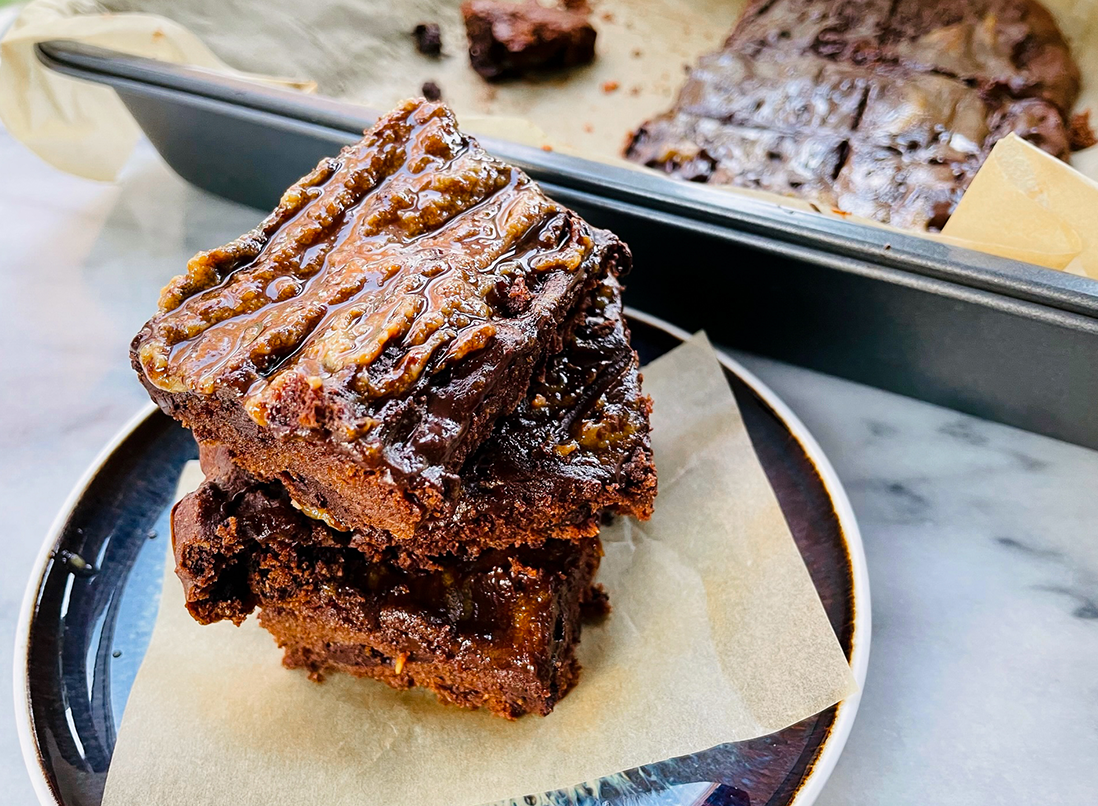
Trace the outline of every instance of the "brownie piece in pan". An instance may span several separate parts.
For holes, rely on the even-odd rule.
[[[601,514],[606,511],[646,518],[651,514],[657,483],[650,441],[650,399],[643,394],[637,356],[629,344],[629,332],[622,313],[620,284],[609,276],[594,289],[562,351],[550,357],[534,376],[527,398],[511,413],[498,422],[495,430],[461,470],[456,496],[423,520],[413,534],[404,538],[377,528],[351,530],[347,543],[373,559],[390,561],[406,567],[430,567],[439,555],[473,556],[486,549],[523,544],[537,545],[548,539],[578,539],[597,536]],[[233,466],[230,454],[212,442],[201,444],[201,459],[208,478],[230,478],[247,474]],[[295,502],[302,511],[338,530],[349,531],[327,513]]]
[[[457,472],[503,416],[526,397],[533,371],[561,347],[585,299],[601,279],[628,265],[629,250],[611,234],[593,230],[574,213],[552,201],[522,172],[493,158],[458,130],[453,114],[442,103],[407,101],[336,157],[326,160],[286,192],[277,208],[256,229],[224,247],[200,254],[162,292],[158,311],[132,342],[131,360],[154,401],[205,440],[219,442],[242,465],[261,478],[282,480],[301,504],[325,511],[347,526],[380,528],[405,538],[457,489]]]
[[[1044,99],[1068,118],[1080,91],[1080,71],[1054,18],[1047,8],[1035,0],[897,0],[884,39],[884,56],[899,61],[912,70],[950,76],[975,85],[986,94],[1001,94],[1016,98],[1030,97]]]
[[[634,133],[628,156],[632,160],[654,167],[659,167],[676,177],[692,181],[722,184],[789,195],[801,195],[829,205],[834,204],[833,178],[842,167],[844,138],[823,130],[820,134],[780,131],[744,126],[724,125],[709,118],[685,113],[678,113],[651,119]]]
[[[725,184],[799,196],[840,210],[902,227],[940,229],[996,141],[1012,131],[1059,158],[1067,158],[1070,148],[1071,107],[1079,93],[1079,72],[1049,12],[1033,0],[757,0],[748,7],[720,52],[703,56],[688,77],[672,109],[640,126],[627,145],[627,158],[687,180]]]
[[[547,714],[576,681],[579,669],[575,654],[584,617],[606,612],[605,595],[592,584],[602,552],[597,539],[549,542],[538,548],[524,547],[484,552],[474,560],[452,561],[430,570],[410,570],[372,561],[346,544],[347,536],[299,513],[274,481],[264,484],[239,477],[225,482],[208,481],[181,501],[172,512],[172,531],[177,573],[184,586],[188,610],[201,624],[230,619],[238,624],[259,607],[260,621],[284,650],[285,666],[306,669],[315,680],[335,670],[376,679],[396,688],[426,687],[444,701],[468,707],[483,707],[510,719],[525,713]]]
[[[931,73],[958,79],[986,92],[1003,91],[1013,97],[1040,97],[1067,115],[1079,92],[1080,71],[1052,14],[1036,0],[753,0],[726,41],[725,48],[756,57],[768,50],[798,55],[812,53],[837,62],[862,65],[897,64],[914,73]]]
[[[751,0],[725,43],[725,48],[753,57],[769,50],[778,50],[791,55],[815,54],[844,62],[873,60],[879,52],[881,39],[891,17],[892,9],[898,0]]]

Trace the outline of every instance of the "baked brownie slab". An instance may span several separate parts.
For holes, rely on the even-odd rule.
[[[222,248],[199,254],[163,291],[158,312],[133,340],[132,361],[154,401],[205,440],[217,441],[256,476],[284,481],[300,503],[332,513],[341,523],[406,536],[455,489],[457,471],[491,431],[497,419],[525,398],[534,368],[560,348],[581,302],[599,280],[629,263],[628,249],[610,234],[593,231],[577,215],[546,198],[524,173],[491,157],[458,130],[453,114],[442,104],[411,100],[384,118],[360,141],[327,160],[287,191],[276,210],[253,231]]]
[[[350,545],[372,558],[414,567],[430,567],[439,555],[473,556],[488,548],[506,548],[519,543],[536,545],[553,538],[577,539],[595,536],[604,510],[646,519],[651,513],[657,482],[650,443],[650,399],[643,394],[637,356],[629,344],[629,332],[622,312],[620,284],[612,277],[606,277],[586,301],[581,316],[562,351],[550,357],[534,376],[528,395],[511,414],[499,420],[495,430],[462,469],[454,498],[422,520],[413,535],[403,538],[381,529],[356,529],[347,539]],[[230,455],[214,444],[203,443],[200,452],[207,477],[229,479],[247,474],[233,466]],[[338,530],[350,531],[326,512],[296,503],[299,509]]]
[[[1079,92],[1080,71],[1052,14],[1036,0],[754,0],[745,10],[724,47],[754,56],[768,50],[797,55],[811,53],[844,63],[864,65],[898,64],[915,73],[931,73],[963,80],[986,92],[1002,91],[1013,97],[1038,97],[1047,100],[1067,116]]]
[[[720,52],[703,56],[681,89],[674,108],[640,126],[627,145],[626,158],[689,180],[733,185],[803,197],[851,213],[903,227],[937,229],[943,225],[996,141],[1012,131],[1059,158],[1068,157],[1070,112],[1079,90],[1079,72],[1049,12],[1033,0],[756,0],[749,5]]]
[[[539,548],[524,547],[484,553],[474,560],[448,562],[431,571],[405,569],[372,561],[346,544],[346,536],[300,514],[278,490],[278,484],[243,483],[240,478],[223,486],[210,480],[178,503],[171,516],[177,574],[184,585],[188,610],[201,624],[226,619],[239,623],[258,606],[261,622],[285,650],[284,665],[307,670],[315,680],[334,670],[377,679],[397,688],[420,686],[433,690],[442,701],[469,707],[483,707],[510,719],[525,713],[547,714],[575,682],[579,669],[575,656],[584,611],[591,615],[605,610],[605,597],[592,583],[602,553],[597,540],[552,541]]]
[[[725,43],[725,47],[754,57],[765,50],[774,49],[795,55],[811,53],[846,62],[872,58],[879,47],[882,33],[887,27],[894,5],[904,0],[751,0]]]
[[[811,132],[820,129],[844,131],[852,130],[857,124],[865,97],[868,77],[858,70],[811,54],[759,59],[734,51],[722,51],[701,57],[698,64],[690,73],[679,94],[676,106],[678,111],[735,126],[742,126],[783,133]]]
[[[789,133],[747,126],[726,125],[709,118],[683,112],[659,117],[645,123],[633,135],[628,154],[629,159],[653,167],[658,167],[679,178],[695,181],[722,184],[789,195],[802,195],[827,204],[834,204],[833,177],[843,166],[843,137],[823,130],[817,134],[806,132]]]

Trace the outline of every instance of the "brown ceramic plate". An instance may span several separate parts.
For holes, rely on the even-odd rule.
[[[98,806],[118,728],[131,686],[151,635],[161,587],[168,514],[181,468],[197,454],[190,434],[150,404],[115,438],[77,486],[46,539],[24,601],[16,642],[15,699],[23,754],[41,804]],[[724,366],[754,444],[859,685],[864,679],[869,647],[869,593],[865,561],[858,530],[845,493],[815,441],[784,403],[752,374],[728,358]],[[856,696],[775,734],[617,773],[590,785],[522,799],[521,803],[659,806],[686,804],[717,806],[803,806],[814,801],[844,745],[857,709]],[[686,334],[664,322],[631,310],[632,341],[646,363],[682,342]]]

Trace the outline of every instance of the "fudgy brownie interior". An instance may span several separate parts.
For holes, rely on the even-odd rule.
[[[179,503],[171,516],[177,574],[184,585],[188,610],[203,624],[227,619],[239,623],[258,607],[261,621],[285,650],[284,664],[307,669],[315,679],[333,670],[378,679],[400,689],[423,685],[445,701],[470,707],[484,707],[511,718],[529,712],[546,714],[573,683],[579,670],[574,655],[584,617],[605,612],[605,598],[592,582],[602,552],[597,540],[550,541],[538,548],[522,547],[484,552],[473,560],[438,561],[432,570],[407,569],[371,560],[348,544],[347,536],[297,512],[278,482],[263,483],[240,473],[209,480]]]

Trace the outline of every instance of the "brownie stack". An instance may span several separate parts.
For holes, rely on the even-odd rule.
[[[1072,144],[1071,111],[1080,89],[1080,73],[1051,14],[1035,0],[753,0],[720,50],[702,57],[681,89],[673,109],[643,124],[630,138],[626,157],[685,179],[800,196],[846,212],[907,228],[941,229],[996,141],[1013,132],[1056,156],[1066,158]]]
[[[631,263],[627,246],[551,200],[522,172],[491,157],[458,130],[452,113],[442,104],[409,101],[286,191],[276,210],[253,231],[222,248],[199,254],[162,292],[158,312],[134,339],[130,355],[143,383],[162,409],[194,431],[207,481],[177,505],[172,518],[176,564],[191,614],[203,624],[225,619],[240,623],[252,610],[285,650],[284,665],[307,669],[316,680],[329,670],[376,678],[399,688],[424,685],[446,701],[514,717],[527,712],[547,714],[577,679],[576,647],[584,618],[605,611],[605,597],[593,581],[601,554],[597,531],[606,512],[648,518],[657,487],[649,439],[649,410],[622,310],[619,276]]]

